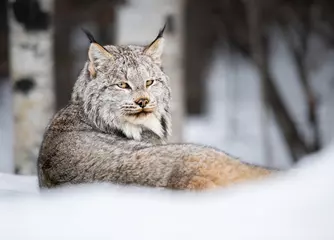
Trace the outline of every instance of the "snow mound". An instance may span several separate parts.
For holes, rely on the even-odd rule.
[[[80,186],[65,188],[35,194],[36,178],[17,179],[7,176],[1,178],[14,181],[9,184],[0,183],[9,191],[12,185],[17,191],[25,190],[26,195],[13,195],[0,199],[0,239],[49,240],[97,239],[138,240],[183,240],[187,239],[198,240],[208,239],[249,240],[269,240],[273,239],[282,240],[325,240],[334,239],[334,173],[334,147],[312,157],[302,165],[295,169],[266,180],[239,185],[227,189],[203,193],[175,192],[166,190],[135,187],[125,187],[105,185]]]
[[[32,194],[36,194],[39,192],[37,178],[36,176],[23,176],[15,175],[0,173],[0,197],[6,195],[19,195]]]

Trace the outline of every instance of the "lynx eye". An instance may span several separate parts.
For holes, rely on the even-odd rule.
[[[126,82],[122,82],[116,85],[120,88],[126,89],[130,89],[130,87]]]
[[[151,86],[154,82],[154,80],[147,80],[146,83],[146,87],[147,87]]]

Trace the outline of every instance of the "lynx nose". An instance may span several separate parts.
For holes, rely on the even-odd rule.
[[[149,99],[147,98],[142,98],[138,99],[134,102],[141,107],[142,108],[143,108],[149,103]]]

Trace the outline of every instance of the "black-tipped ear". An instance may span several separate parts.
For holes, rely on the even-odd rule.
[[[163,28],[159,31],[158,35],[152,43],[147,46],[144,50],[144,54],[145,54],[151,57],[157,64],[161,65],[161,57],[163,52],[164,44],[164,40],[163,35],[166,28],[167,23],[166,23]]]
[[[97,42],[93,36],[90,32],[82,28],[82,29],[91,43],[89,48],[88,53],[89,61],[90,61],[88,69],[92,78],[94,78],[96,75],[96,70],[98,63],[98,62],[102,62],[111,58],[112,58],[112,54]]]
[[[90,42],[91,43],[97,43],[97,42],[92,34],[87,30],[83,28],[80,29],[86,34],[86,35]]]
[[[163,37],[163,35],[167,25],[167,22],[166,22],[163,27],[164,28],[160,29],[159,33],[156,39],[154,40],[156,40]]]

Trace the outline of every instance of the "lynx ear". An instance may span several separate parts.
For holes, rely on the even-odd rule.
[[[160,65],[161,63],[161,57],[163,53],[164,45],[164,40],[163,35],[166,27],[166,23],[163,28],[160,30],[158,35],[154,41],[144,49],[144,54],[145,54],[151,57],[156,63]]]
[[[90,41],[91,44],[90,45],[88,52],[89,61],[90,61],[88,69],[92,78],[95,78],[96,76],[96,68],[99,62],[112,58],[112,54],[109,52],[102,46],[96,41],[91,33],[84,29],[81,30],[83,30]]]

